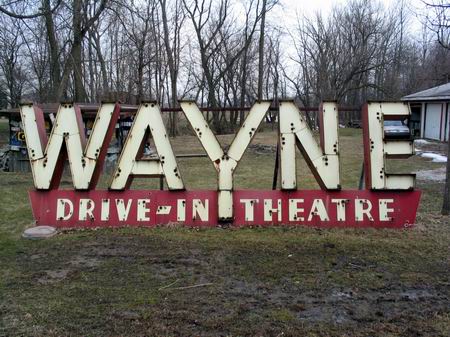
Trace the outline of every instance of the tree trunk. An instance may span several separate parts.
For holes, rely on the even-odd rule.
[[[89,78],[89,99],[91,102],[95,102],[98,96],[96,91],[97,71],[96,72],[97,67],[94,68],[93,60],[94,58],[93,53],[93,49],[92,47],[93,43],[91,34],[88,35],[89,40],[88,45],[88,56]]]
[[[442,215],[449,215],[450,213],[450,136],[449,138],[447,155],[446,174],[446,180],[444,188],[444,194],[442,210]]]
[[[169,70],[170,79],[171,83],[171,107],[175,108],[178,104],[177,99],[177,70],[175,62],[173,53],[174,51],[171,46],[170,41],[168,23],[167,15],[166,10],[166,0],[160,0],[161,9],[162,13],[163,31],[164,42],[167,58]],[[176,119],[177,121],[177,113],[172,111],[170,121],[170,132],[171,136],[175,137],[177,132]],[[177,33],[175,30],[175,38]]]
[[[243,107],[245,106],[246,84],[247,80],[247,61],[248,55],[247,57],[248,52],[247,47],[243,54],[241,66],[241,74],[240,95],[240,106]],[[246,111],[242,110],[239,113],[239,125],[242,125],[244,121],[245,117],[245,112]]]
[[[48,98],[49,102],[56,102],[59,100],[58,89],[61,79],[61,72],[59,58],[59,47],[56,39],[54,23],[52,14],[50,11],[50,0],[43,0],[43,9],[45,13],[44,17],[45,21],[47,37],[49,45],[50,67],[50,76],[51,84],[49,90]]]
[[[81,26],[82,22],[82,0],[73,0],[73,39],[72,52],[71,54],[73,67],[72,68],[74,76],[74,87],[75,91],[74,96],[74,101],[79,102],[85,102],[86,96],[83,81],[82,51],[82,39],[83,39]]]
[[[261,17],[260,36],[259,41],[259,51],[258,78],[258,100],[262,100],[263,85],[264,63],[264,50],[265,28],[265,24],[266,8],[267,0],[263,0],[262,10]]]
[[[103,95],[109,92],[108,75],[108,74],[104,57],[101,48],[100,38],[98,35],[97,29],[92,32],[92,37],[98,60],[100,64],[100,69],[102,76],[102,90],[101,90]]]

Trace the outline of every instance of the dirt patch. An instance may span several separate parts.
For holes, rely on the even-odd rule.
[[[435,141],[419,139],[415,140],[414,144],[416,148],[420,151],[434,152],[446,154],[447,152],[447,143]]]
[[[378,290],[333,290],[326,295],[306,298],[305,310],[298,312],[299,319],[308,319],[324,323],[339,324],[343,323],[356,324],[363,322],[367,322],[387,320],[389,321],[405,317],[427,316],[433,311],[442,311],[446,310],[448,301],[448,296],[441,293],[437,290],[433,288],[424,286],[423,288],[398,286],[386,288]],[[305,300],[300,299],[301,302]]]
[[[37,282],[43,285],[58,283],[78,274],[78,272],[85,270],[91,270],[97,267],[101,264],[101,260],[99,258],[86,255],[76,255],[73,257],[68,256],[66,260],[59,264],[55,265],[58,269],[52,270],[44,270],[38,273]],[[32,262],[37,264],[44,259],[48,259],[50,257],[43,254],[32,254],[29,258]]]
[[[416,174],[417,179],[423,180],[436,181],[445,181],[446,171],[446,167],[442,167],[437,169],[431,170],[427,170],[417,171]]]
[[[115,311],[112,316],[117,319],[128,320],[137,320],[141,318],[141,316],[139,313],[132,311],[128,310],[124,310],[122,311]]]
[[[44,271],[44,275],[38,278],[37,281],[40,284],[44,284],[42,285],[56,283],[66,279],[71,271],[68,269],[62,269],[60,270],[50,270]]]
[[[211,230],[198,232],[194,237],[192,231],[156,229],[149,231],[103,231],[101,235],[87,235],[83,232],[66,233],[64,254],[51,255],[62,247],[54,240],[55,245],[45,249],[41,247],[26,252],[16,263],[26,263],[23,273],[31,269],[40,291],[45,292],[45,303],[27,298],[24,308],[38,321],[45,321],[64,309],[65,317],[57,323],[58,335],[85,335],[87,330],[94,335],[176,335],[229,336],[252,335],[276,336],[282,333],[287,336],[313,335],[384,336],[423,335],[443,336],[432,324],[434,318],[449,314],[450,291],[447,260],[415,253],[418,240],[402,240],[393,244],[398,246],[390,253],[366,240],[367,233],[353,243],[341,241],[341,234],[327,231],[314,232],[290,230],[237,231]],[[378,231],[373,233],[379,245],[390,237],[402,236],[397,231],[385,236]],[[412,246],[407,249],[408,258],[401,263],[396,261],[403,258],[401,246],[407,242]],[[43,304],[50,308],[47,312],[29,309],[30,302],[39,309]],[[40,332],[44,335],[54,327],[48,325]],[[18,296],[13,296],[7,303],[15,303]],[[66,324],[82,320],[83,324]],[[23,316],[16,306],[16,315]],[[352,231],[348,241],[357,233]],[[23,282],[29,286],[28,280],[20,278]],[[75,299],[66,294],[77,294]],[[78,235],[83,235],[83,240],[78,240]],[[411,330],[404,334],[405,327]]]
[[[327,324],[344,324],[356,326],[362,322],[372,322],[391,321],[402,318],[417,318],[431,315],[434,312],[444,312],[448,310],[449,296],[449,289],[443,288],[441,289],[424,285],[420,287],[404,286],[399,284],[380,289],[336,288],[313,291],[303,289],[299,287],[290,287],[278,288],[268,287],[263,284],[253,284],[235,280],[227,285],[227,298],[233,298],[245,303],[247,309],[253,312],[261,312],[277,308],[283,308],[288,311],[300,322]]]
[[[86,267],[89,268],[97,267],[101,262],[98,258],[90,256],[80,255],[71,259],[69,263],[72,266],[76,268],[82,268]]]
[[[274,145],[255,144],[254,144],[250,144],[248,148],[250,151],[256,154],[271,154],[276,152],[276,146]]]

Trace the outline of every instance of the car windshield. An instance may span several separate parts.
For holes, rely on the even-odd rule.
[[[389,121],[384,121],[384,126],[403,126],[405,125],[401,122],[403,121],[397,120],[387,120]]]

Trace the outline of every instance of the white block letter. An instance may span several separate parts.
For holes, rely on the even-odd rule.
[[[282,203],[281,199],[277,199],[277,208],[273,208],[272,203],[272,199],[264,199],[264,221],[268,222],[269,221],[273,221],[273,213],[277,213],[277,216],[278,222],[282,222]]]
[[[241,199],[240,202],[244,204],[245,208],[245,220],[248,221],[254,221],[254,204],[259,200],[255,199]]]
[[[150,211],[149,207],[148,209],[146,204],[150,202],[150,199],[138,199],[137,202],[137,221],[149,221],[150,219],[147,215]]]
[[[370,212],[372,208],[372,204],[369,200],[365,199],[355,199],[355,217],[356,221],[363,221],[364,219],[364,215],[366,215],[369,220],[372,221],[374,220]],[[363,206],[367,204],[367,207]]]
[[[204,205],[200,199],[193,199],[193,210],[192,210],[194,221],[198,218],[202,221],[208,221],[209,219],[209,200],[205,200],[205,201]]]
[[[292,101],[284,101],[280,103],[280,114],[281,184],[282,189],[287,190],[297,189],[296,174],[295,145],[296,143],[320,186],[324,189],[340,189],[339,159],[338,144],[338,119],[337,104],[333,102],[323,103],[319,109],[319,114],[321,122],[321,128],[320,133],[321,137],[320,146],[316,141],[305,119],[301,114],[300,111]]]
[[[79,219],[80,221],[87,220],[94,220],[93,210],[95,206],[94,200],[90,199],[80,199],[79,206]]]
[[[395,202],[394,201],[393,199],[380,199],[379,202],[379,213],[380,221],[389,221],[391,220],[391,216],[390,218],[389,213],[394,212],[394,209],[392,208],[388,208],[388,204],[391,203]]]
[[[126,207],[123,199],[116,199],[116,205],[118,217],[120,221],[125,221],[128,219],[128,215],[131,207],[132,201],[132,199],[128,199]]]
[[[168,138],[161,115],[159,106],[154,102],[147,102],[141,104],[136,115],[132,126],[127,137],[125,144],[119,159],[118,163],[110,188],[114,190],[122,190],[127,188],[131,183],[133,176],[148,177],[156,177],[165,176],[169,190],[183,190],[184,186],[171,145]],[[147,140],[148,131],[152,134],[156,150],[160,159],[146,160],[141,160],[143,145]]]
[[[298,214],[299,212],[302,213],[304,212],[304,208],[299,208],[298,205],[299,203],[303,203],[304,201],[304,199],[289,199],[289,221],[304,221],[304,217],[299,216]]]
[[[349,201],[346,199],[332,199],[331,202],[335,204],[336,204],[337,217],[337,221],[345,221],[346,219],[346,203]]]
[[[71,200],[67,199],[57,199],[57,211],[56,220],[66,220],[70,219],[73,213],[73,204]],[[68,205],[68,210],[67,214],[65,211],[66,209],[66,205]]]
[[[240,160],[255,134],[270,105],[268,101],[256,103],[251,109],[242,126],[236,135],[228,151],[224,151],[217,139],[208,125],[202,113],[195,102],[189,101],[179,102],[184,113],[218,173],[218,216],[220,220],[231,220],[233,217],[232,197],[233,183],[233,174]]]
[[[393,141],[385,139],[384,128],[384,124],[385,118],[406,119],[410,117],[410,110],[408,104],[404,103],[374,103],[367,103],[363,108],[362,113],[364,144],[364,168],[366,188],[376,190],[386,190],[395,189],[406,190],[414,188],[415,182],[415,174],[390,174],[386,172],[386,158],[407,158],[414,154],[413,140],[397,140]]]
[[[314,199],[311,209],[308,216],[308,221],[312,221],[313,216],[319,216],[321,221],[329,221],[329,217],[327,211],[323,202],[322,199]]]

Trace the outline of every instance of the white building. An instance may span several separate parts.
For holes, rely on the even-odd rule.
[[[412,114],[412,128],[417,130],[418,136],[423,138],[441,141],[448,141],[450,129],[450,83],[445,84],[402,97],[402,101],[408,101],[411,108]]]

